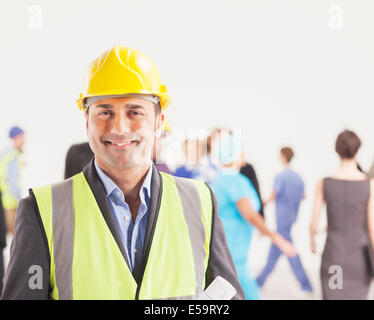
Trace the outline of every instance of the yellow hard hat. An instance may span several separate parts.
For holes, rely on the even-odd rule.
[[[150,58],[143,53],[128,47],[118,46],[118,45],[102,54],[94,61],[90,65],[86,73],[83,86],[83,91],[77,100],[78,105],[81,110],[87,110],[85,103],[86,98],[104,96],[133,94],[154,95],[158,97],[161,105],[161,110],[165,109],[170,103],[170,98],[167,92],[167,87],[161,84],[160,74],[157,67]]]

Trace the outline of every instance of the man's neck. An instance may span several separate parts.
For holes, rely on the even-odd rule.
[[[128,202],[136,201],[139,195],[139,192],[145,178],[150,167],[150,163],[145,163],[141,165],[135,165],[130,167],[124,168],[118,168],[108,167],[104,165],[99,161],[96,160],[98,165],[113,182],[120,188]]]

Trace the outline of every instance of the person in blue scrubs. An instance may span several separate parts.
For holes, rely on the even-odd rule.
[[[276,212],[277,230],[283,237],[292,242],[291,233],[292,226],[296,220],[301,200],[305,197],[304,192],[304,183],[301,177],[293,170],[289,166],[294,154],[293,150],[289,147],[283,147],[280,152],[280,157],[281,161],[284,166],[284,170],[276,176],[274,183],[273,191],[269,199],[264,202],[265,205],[274,200],[276,201]],[[291,267],[303,291],[312,293],[313,289],[304,269],[301,262],[299,255],[288,259]],[[281,252],[276,246],[272,245],[269,254],[267,264],[257,278],[257,282],[260,287],[262,287],[270,273],[272,272],[281,254]]]
[[[250,272],[248,264],[248,252],[254,226],[258,228],[262,233],[270,237],[276,246],[287,255],[292,256],[296,254],[293,245],[276,232],[270,231],[265,224],[263,217],[258,212],[260,205],[260,200],[252,184],[244,175],[240,174],[241,160],[241,141],[232,134],[228,133],[220,138],[219,142],[213,146],[212,155],[221,165],[218,175],[212,183],[211,186],[217,198],[219,215],[222,220],[228,244],[238,275],[239,280],[242,286],[247,299],[254,300],[260,299],[259,290],[255,279]]]

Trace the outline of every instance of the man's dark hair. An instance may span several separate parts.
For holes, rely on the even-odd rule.
[[[292,149],[293,148],[287,147],[282,147],[280,151],[283,156],[284,156],[289,164],[292,159],[294,155],[294,153]]]
[[[336,141],[335,147],[335,151],[337,152],[341,159],[353,159],[361,145],[361,141],[357,135],[352,131],[348,130],[345,130],[339,134]]]

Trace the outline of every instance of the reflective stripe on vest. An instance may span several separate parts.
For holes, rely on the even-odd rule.
[[[84,175],[81,173],[56,185],[33,189],[48,241],[51,259],[50,281],[53,299],[134,299],[136,295],[137,285],[102,215]],[[139,292],[139,299],[188,299],[195,298],[203,291],[205,284],[205,273],[208,265],[212,217],[212,202],[210,192],[204,182],[174,177],[160,172],[162,179],[162,197],[152,241]]]

